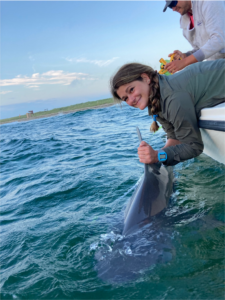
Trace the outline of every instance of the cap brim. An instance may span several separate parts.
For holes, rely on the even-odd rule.
[[[167,2],[164,8],[163,11],[164,13],[167,9],[169,5],[168,6]]]
[[[173,2],[171,1],[166,1],[166,4],[163,10],[163,12],[165,12],[170,4]]]

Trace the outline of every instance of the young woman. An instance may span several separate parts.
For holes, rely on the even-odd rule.
[[[170,76],[160,75],[149,66],[136,63],[127,64],[121,67],[115,75],[111,79],[111,92],[115,100],[124,101],[129,105],[142,110],[148,107],[149,115],[153,115],[154,120],[150,129],[156,131],[158,128],[157,120],[161,123],[163,128],[167,134],[167,141],[162,150],[156,151],[149,145],[146,142],[142,141],[138,149],[138,153],[140,162],[149,164],[161,161],[166,165],[175,165],[178,163],[197,156],[201,154],[203,150],[203,144],[198,124],[201,109],[217,105],[225,101],[225,60],[221,59],[220,60],[197,63],[189,66],[178,73]]]

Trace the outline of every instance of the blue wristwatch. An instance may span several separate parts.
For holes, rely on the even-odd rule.
[[[167,153],[163,151],[159,151],[161,152],[158,152],[158,160],[162,162],[166,161],[167,159]]]

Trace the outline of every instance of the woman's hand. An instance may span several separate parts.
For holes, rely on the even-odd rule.
[[[186,58],[186,54],[181,52],[182,51],[176,50],[174,52],[168,55],[168,57],[171,57],[174,53],[174,60],[177,60]]]
[[[139,144],[138,151],[139,160],[141,163],[150,164],[157,163],[158,161],[158,152],[154,150],[153,149],[150,145],[143,141]]]

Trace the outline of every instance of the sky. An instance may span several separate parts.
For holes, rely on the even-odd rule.
[[[168,54],[176,50],[186,52],[192,48],[183,36],[179,23],[180,15],[170,9],[163,13],[165,1],[1,1],[1,48],[0,115],[1,119],[17,116],[33,109],[34,112],[66,106],[88,101],[100,100],[111,97],[109,85],[110,78],[123,64],[131,62],[138,62],[152,66],[155,70],[159,70],[159,58],[168,59]]]

